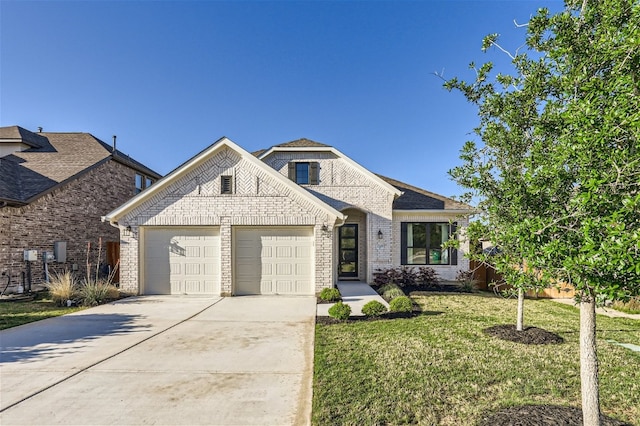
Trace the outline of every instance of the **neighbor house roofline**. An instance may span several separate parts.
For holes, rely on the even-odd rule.
[[[144,190],[121,206],[102,217],[102,221],[109,221],[112,225],[117,226],[117,221],[123,216],[169,185],[200,165],[221,149],[227,147],[238,153],[242,158],[258,167],[273,178],[278,180],[293,191],[322,209],[329,215],[334,217],[343,223],[346,218],[343,214],[310,193],[278,172],[226,137],[222,137],[211,145],[200,152],[176,168],[151,186]]]

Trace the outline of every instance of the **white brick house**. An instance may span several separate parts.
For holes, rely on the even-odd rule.
[[[443,279],[453,279],[458,270],[468,270],[468,261],[454,249],[442,249],[441,243],[467,225],[468,206],[395,180],[375,175],[332,147],[305,139],[290,142],[251,154],[228,139],[222,138],[128,202],[102,218],[121,231],[121,262],[120,285],[123,290],[138,294],[299,294],[310,295],[344,280],[372,281],[374,272],[381,268],[404,265],[433,267]]]

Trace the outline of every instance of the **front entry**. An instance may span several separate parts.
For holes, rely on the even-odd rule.
[[[339,278],[358,278],[358,224],[346,224],[339,228]]]

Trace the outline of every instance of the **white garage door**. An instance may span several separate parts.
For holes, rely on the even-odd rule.
[[[314,294],[313,278],[313,228],[307,227],[273,227],[269,228],[234,228],[234,273],[235,293],[239,295],[256,294],[285,294],[308,295]]]
[[[172,228],[168,227],[145,227],[144,232],[144,283],[143,290],[144,294],[220,294],[220,236],[218,228],[206,227]]]

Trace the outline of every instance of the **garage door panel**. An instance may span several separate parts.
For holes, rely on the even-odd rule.
[[[159,227],[147,227],[144,232],[144,294],[220,294],[220,238],[218,229],[211,227],[185,227],[181,228]]]
[[[234,230],[234,281],[236,294],[313,294],[312,278],[313,250],[313,229],[309,227],[285,228],[275,227],[273,228],[239,228]]]

